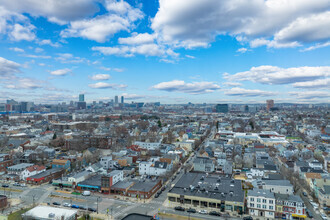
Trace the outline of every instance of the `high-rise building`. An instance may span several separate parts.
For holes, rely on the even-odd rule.
[[[229,110],[228,105],[229,104],[217,104],[216,107],[216,112],[219,113],[228,113]]]
[[[84,94],[79,94],[79,102],[84,102],[85,101],[84,96]]]
[[[124,96],[121,96],[121,104],[124,104]]]
[[[271,108],[275,107],[274,106],[274,100],[266,100],[266,106],[268,112]]]
[[[115,96],[115,104],[118,104],[118,96]]]

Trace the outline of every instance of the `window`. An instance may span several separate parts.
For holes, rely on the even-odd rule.
[[[250,207],[254,207],[254,203],[250,203]]]
[[[251,196],[250,201],[253,202],[254,200],[253,196],[252,198]]]
[[[273,206],[269,206],[269,209],[273,210],[275,208]]]
[[[262,208],[265,209],[268,207],[266,205],[262,205]]]
[[[269,212],[269,215],[273,215],[273,212]]]
[[[261,205],[259,204],[257,204],[257,208],[261,208]]]
[[[273,200],[269,200],[269,204],[273,204]]]
[[[265,199],[262,200],[263,203],[267,203],[267,200]]]
[[[251,208],[250,213],[254,213],[254,210],[252,209]]]
[[[258,197],[257,202],[260,203],[261,201],[260,197],[259,199]]]

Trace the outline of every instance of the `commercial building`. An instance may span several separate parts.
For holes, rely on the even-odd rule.
[[[118,105],[119,101],[118,103],[119,99],[118,101],[118,96],[115,96],[115,105]]]
[[[228,105],[229,104],[217,104],[216,107],[216,112],[219,113],[228,113],[229,110]]]
[[[26,178],[27,183],[35,185],[40,185],[40,184],[48,182],[58,178],[61,177],[64,172],[64,169],[58,168],[54,168],[47,170],[38,174]]]
[[[21,215],[23,220],[28,220],[32,219],[37,220],[59,219],[64,220],[76,220],[77,218],[77,210],[72,209],[60,208],[48,206],[38,206]]]
[[[274,107],[274,100],[266,100],[266,107],[267,111],[271,111],[269,110]]]
[[[13,161],[10,155],[8,154],[0,154],[0,172],[4,172],[8,169],[6,168],[9,167],[13,165]]]
[[[191,207],[196,208],[208,209],[209,211],[232,212],[230,213],[242,214],[244,210],[245,193],[242,188],[242,183],[240,180],[236,180],[224,177],[207,175],[199,173],[188,173],[183,175],[180,179],[175,185],[168,193],[168,199],[173,206],[177,206],[179,205],[187,208]]]
[[[84,96],[84,94],[79,94],[79,102],[84,102],[85,101]]]
[[[124,96],[121,96],[121,104],[124,104]]]

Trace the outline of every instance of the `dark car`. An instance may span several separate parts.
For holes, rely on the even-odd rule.
[[[248,217],[244,217],[243,220],[252,220],[254,219],[250,216],[246,216]]]
[[[192,208],[190,208],[186,211],[189,213],[196,213],[196,210]]]
[[[158,198],[161,193],[161,191],[160,191],[155,194],[155,198]]]
[[[7,184],[2,184],[2,187],[7,188],[10,186]]]
[[[209,211],[209,215],[218,216],[220,216],[220,213],[215,211],[211,211],[210,213]]]
[[[77,205],[72,204],[71,208],[78,209],[79,209],[79,206]]]
[[[79,206],[79,209],[83,210],[87,210],[87,208],[83,206]]]
[[[307,213],[308,218],[313,218],[313,217],[312,213],[308,210],[306,210],[306,215]]]
[[[306,197],[307,197],[307,193],[305,192],[301,193]]]
[[[178,206],[174,208],[175,210],[180,211],[185,211],[185,208],[181,207],[182,206]]]
[[[95,212],[97,212],[97,210],[93,208],[88,208],[88,211]]]
[[[62,205],[61,204],[57,202],[53,202],[52,204],[58,206]]]

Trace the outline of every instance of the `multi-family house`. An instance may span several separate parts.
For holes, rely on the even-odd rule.
[[[247,204],[248,210],[250,215],[255,216],[269,218],[275,218],[275,198],[274,193],[273,193],[268,190],[259,189],[256,189],[248,191],[247,196]]]
[[[67,171],[69,171],[71,168],[71,164],[70,160],[60,159],[54,159],[52,162],[52,168],[61,168]]]
[[[194,161],[193,163],[194,171],[201,172],[214,172],[215,168],[215,166],[214,161],[209,158],[205,157],[197,157]]]
[[[13,162],[13,161],[10,155],[8,154],[0,154],[0,172],[5,172],[7,169],[7,167],[12,166]]]
[[[16,175],[20,178],[18,179],[22,179],[21,177],[22,173],[25,169],[34,165],[35,164],[29,163],[22,163],[18,164],[11,166],[7,168],[7,173],[11,175]]]
[[[46,167],[45,166],[33,165],[34,166],[30,166],[24,169],[21,174],[20,177],[22,180],[26,180],[27,178],[31,176],[36,175],[45,171],[46,171]]]
[[[291,194],[281,194],[275,193],[276,205],[276,209],[275,216],[279,218],[285,219],[302,218],[306,218],[306,209],[303,201],[299,196]]]
[[[325,185],[320,189],[318,191],[318,199],[321,206],[325,207],[329,207],[330,205],[330,185]]]

